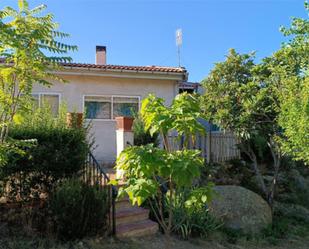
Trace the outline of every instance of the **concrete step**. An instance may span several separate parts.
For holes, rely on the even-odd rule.
[[[118,226],[117,225],[116,231],[117,237],[120,238],[136,237],[153,235],[157,233],[159,228],[157,223],[148,219],[142,221],[126,224],[122,224]]]
[[[116,224],[117,226],[121,224],[128,224],[141,221],[146,220],[149,218],[149,210],[137,207],[132,207],[128,208],[122,209],[117,210],[116,208],[116,215],[115,213],[116,219]]]
[[[116,210],[121,210],[126,209],[132,207],[132,205],[129,200],[128,198],[125,198],[117,200],[115,204],[116,206]]]

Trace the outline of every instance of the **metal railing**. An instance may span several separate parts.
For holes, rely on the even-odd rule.
[[[102,165],[99,164],[99,163],[91,152],[89,151],[85,165],[83,173],[83,180],[87,183],[93,186],[95,186],[101,191],[105,191],[107,195],[107,200],[109,209],[108,218],[108,229],[111,235],[115,235],[116,233],[115,207],[115,200],[118,194],[118,190],[117,189],[114,185],[110,184],[109,185],[110,179],[109,177],[106,173]]]

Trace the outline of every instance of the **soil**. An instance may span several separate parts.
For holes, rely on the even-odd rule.
[[[25,237],[0,237],[0,249],[165,249],[165,238],[162,234],[156,236],[124,240],[120,240],[111,238],[93,238],[80,241],[61,243],[51,238]],[[265,239],[246,239],[241,237],[232,243],[222,234],[213,234],[211,238],[203,239],[191,239],[188,241],[181,240],[176,237],[172,238],[171,249],[309,249],[309,233],[303,236],[289,236],[289,238],[277,240],[272,237]]]
[[[173,239],[171,248],[176,249],[241,249],[309,249],[309,235],[303,238],[299,237],[291,238],[291,239],[273,242],[271,243],[276,243],[276,245],[270,245],[271,242],[267,241],[239,241],[235,244],[232,244],[225,241],[212,240],[200,239],[193,239],[189,241],[185,241],[177,239]],[[98,243],[95,242],[89,243],[91,249],[129,249],[164,249],[164,236],[158,236],[156,237],[130,240],[128,241],[112,241],[107,245],[100,247],[96,247],[93,243],[94,243],[98,246]]]

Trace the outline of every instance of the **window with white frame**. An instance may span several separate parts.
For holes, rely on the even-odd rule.
[[[123,96],[84,96],[84,106],[86,113],[86,119],[102,119],[109,120],[119,116],[125,116],[130,117],[139,110],[139,97]]]
[[[56,116],[59,114],[60,99],[60,95],[59,94],[41,93],[33,93],[32,96],[34,102],[34,106],[37,107],[39,107],[48,106],[55,117]]]

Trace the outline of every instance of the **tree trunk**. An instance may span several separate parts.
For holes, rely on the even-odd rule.
[[[249,157],[252,163],[252,167],[254,171],[257,178],[258,183],[266,199],[267,197],[268,199],[268,191],[264,180],[258,164],[256,156],[254,152],[248,143],[249,142],[243,142],[243,146],[242,149],[245,154]]]
[[[166,231],[165,236],[165,249],[171,249],[172,247],[172,240],[171,233],[170,231]]]
[[[281,163],[281,156],[282,158],[281,152],[277,143],[271,139],[269,143],[269,147],[273,158],[274,164],[274,174],[271,185],[269,191],[268,198],[268,202],[272,209],[273,209],[273,204],[275,196],[276,188],[279,174]]]

